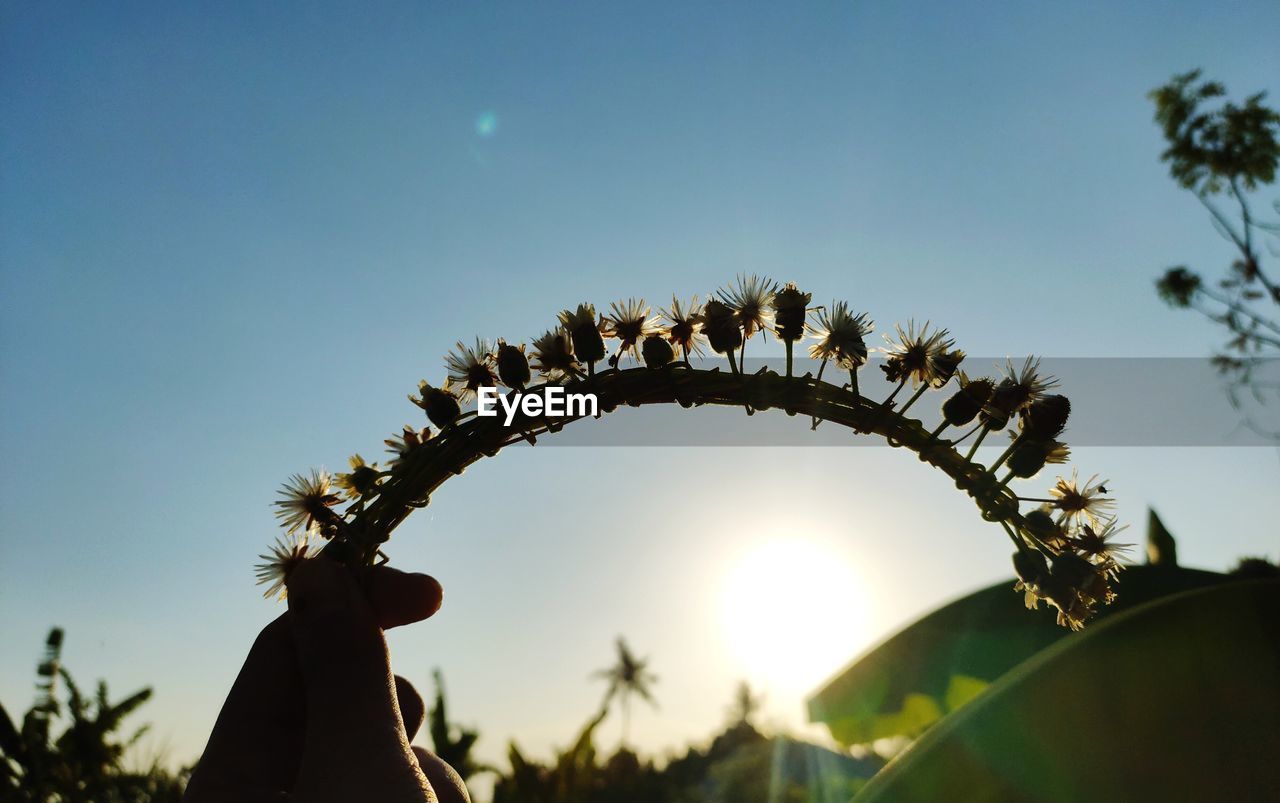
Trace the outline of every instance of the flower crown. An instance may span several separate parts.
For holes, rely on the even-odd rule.
[[[675,300],[655,318],[641,299],[615,303],[605,316],[587,302],[560,313],[557,324],[527,346],[477,339],[472,346],[459,342],[446,359],[447,377],[438,388],[423,380],[411,400],[436,428],[408,426],[384,442],[393,456],[384,468],[353,455],[348,472],[332,476],[318,469],[290,478],[275,505],[285,532],[256,570],[267,596],[284,597],[285,579],[298,562],[320,552],[358,569],[387,561],[381,546],[414,509],[426,506],[434,489],[472,463],[516,442],[536,439],[588,414],[514,416],[510,424],[463,409],[483,389],[504,387],[521,394],[543,394],[552,387],[595,394],[602,414],[624,405],[676,403],[686,407],[708,404],[743,406],[749,411],[776,409],[851,428],[856,433],[881,437],[946,473],[978,506],[984,519],[999,524],[1016,547],[1012,560],[1029,609],[1045,600],[1058,611],[1058,623],[1078,630],[1100,605],[1112,602],[1120,555],[1131,546],[1112,540],[1121,529],[1107,512],[1114,504],[1104,481],[1059,478],[1045,498],[1022,497],[1009,487],[1012,480],[1033,478],[1049,464],[1065,463],[1070,452],[1060,440],[1071,409],[1066,397],[1050,393],[1058,381],[1040,374],[1038,360],[1007,364],[999,377],[972,378],[959,369],[966,356],[943,329],[910,323],[887,338],[882,369],[893,390],[880,402],[859,391],[859,372],[870,357],[866,339],[875,327],[866,314],[852,312],[843,300],[812,308],[811,294],[755,276],[742,276],[704,302]],[[772,332],[786,347],[785,375],[764,368],[749,375],[742,366],[748,340]],[[940,425],[931,431],[905,414],[927,391],[947,390]],[[1008,428],[1009,446],[988,466],[973,461],[978,447],[991,432]],[[817,375],[793,376],[794,344],[808,340],[808,356],[821,362]],[[705,349],[726,357],[730,370],[694,367],[691,360]],[[841,386],[821,379],[829,363],[848,376]],[[899,404],[898,396],[910,384],[910,395]],[[1039,505],[1022,513],[1022,502]],[[959,449],[972,436],[967,453]]]

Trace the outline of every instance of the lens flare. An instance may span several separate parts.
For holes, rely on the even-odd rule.
[[[498,118],[496,113],[492,111],[485,111],[478,116],[475,121],[475,130],[477,135],[482,138],[488,139],[496,135],[498,128]]]

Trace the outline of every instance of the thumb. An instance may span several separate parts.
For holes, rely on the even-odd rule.
[[[376,615],[349,570],[326,557],[306,560],[290,574],[288,599],[305,694],[306,730],[296,792],[302,800],[315,801],[363,799],[373,787],[384,790],[387,799],[420,799],[428,787],[406,737],[385,642]]]

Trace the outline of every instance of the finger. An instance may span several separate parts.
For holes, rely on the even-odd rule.
[[[241,799],[247,800],[257,794],[272,795],[292,786],[300,760],[304,718],[300,671],[292,629],[286,615],[281,615],[260,632],[221,710],[206,748],[190,779],[186,799],[190,801]]]
[[[369,601],[376,614],[378,623],[384,630],[423,620],[434,614],[442,605],[443,591],[438,581],[428,575],[405,573],[384,565],[371,570],[367,588]]]
[[[190,780],[188,796],[199,801],[204,790],[224,790],[202,799],[226,799],[231,791],[245,798],[259,789],[269,793],[293,787],[301,759],[305,718],[305,701],[295,638],[289,614],[283,614],[260,632],[222,708],[206,748]],[[387,629],[425,619],[439,609],[443,592],[438,582],[427,575],[406,573],[384,566],[370,571],[367,595],[379,626]]]
[[[300,799],[315,801],[362,799],[374,777],[388,800],[398,795],[428,794],[429,787],[408,744],[386,647],[376,613],[349,571],[335,562],[309,559],[295,569],[289,579],[289,601],[306,701],[307,723],[296,790]]]
[[[411,683],[399,675],[394,675],[396,693],[406,737],[411,742],[423,724],[425,717],[425,704],[422,697]]]
[[[420,747],[414,746],[413,752],[437,796],[439,803],[470,803],[469,793],[463,780],[453,768],[434,754]]]

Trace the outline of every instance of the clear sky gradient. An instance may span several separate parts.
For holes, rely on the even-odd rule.
[[[66,663],[84,681],[105,676],[119,693],[156,686],[144,715],[175,762],[195,758],[255,631],[280,609],[259,598],[250,567],[276,531],[268,502],[287,475],[313,465],[341,469],[351,451],[381,457],[381,440],[422,415],[404,399],[420,378],[442,379],[441,355],[459,338],[537,336],[569,304],[708,293],[740,271],[760,271],[870,312],[883,329],[911,317],[941,322],[974,355],[1203,356],[1220,340],[1218,331],[1157,301],[1152,278],[1175,262],[1215,272],[1231,258],[1199,206],[1168,179],[1146,92],[1176,72],[1201,66],[1237,94],[1280,88],[1280,6],[1274,3],[696,3],[60,4],[3,2],[0,27],[0,698],[11,711],[26,710],[43,633],[54,624],[68,628]],[[397,565],[433,572],[446,586],[446,606],[431,623],[391,636],[398,669],[425,689],[432,665],[445,669],[456,717],[481,728],[481,758],[500,761],[510,736],[537,755],[568,741],[604,691],[588,674],[609,663],[615,634],[652,658],[661,710],[635,712],[634,742],[656,753],[712,733],[740,676],[764,686],[770,722],[799,726],[803,693],[877,639],[951,597],[1010,575],[1007,543],[943,477],[891,449],[582,449],[517,450],[471,469],[400,530],[388,549]],[[1244,553],[1277,556],[1275,449],[1091,449],[1076,453],[1083,472],[1107,475],[1139,542],[1147,505],[1156,505],[1179,538],[1183,563],[1223,569]],[[827,657],[777,673],[745,656],[723,594],[755,549],[794,538],[826,552],[857,579],[811,613]]]

